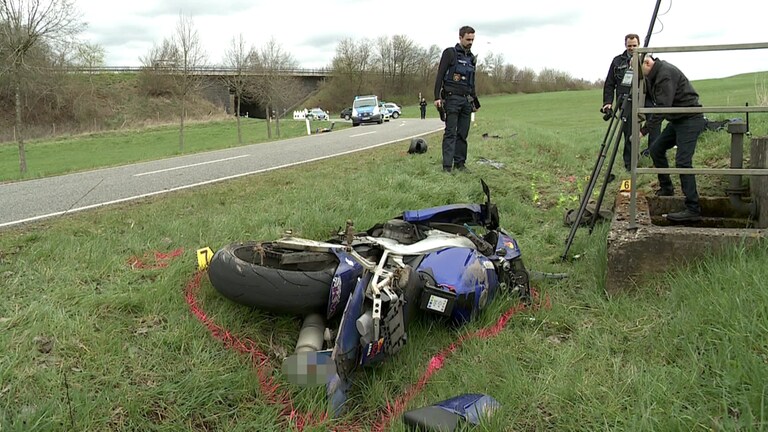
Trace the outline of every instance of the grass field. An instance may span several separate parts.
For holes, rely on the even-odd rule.
[[[485,97],[470,134],[469,173],[440,173],[439,135],[429,137],[429,153],[409,156],[402,144],[108,208],[67,216],[0,232],[0,347],[0,431],[247,431],[298,430],[305,413],[314,413],[304,430],[406,430],[399,417],[387,418],[386,405],[401,402],[411,409],[463,393],[489,393],[503,405],[500,411],[476,431],[568,430],[765,430],[768,426],[768,245],[740,248],[658,276],[636,290],[608,299],[604,292],[606,226],[599,226],[591,236],[579,230],[571,251],[583,257],[568,264],[559,261],[568,229],[561,224],[564,210],[576,206],[606,128],[598,111],[601,93],[594,91]],[[274,239],[288,228],[303,237],[325,239],[349,218],[361,229],[410,209],[482,199],[480,178],[489,184],[503,224],[517,239],[529,269],[569,273],[570,279],[536,284],[545,306],[513,314],[503,330],[491,338],[470,338],[448,356],[423,387],[414,387],[434,356],[464,335],[492,325],[517,302],[503,297],[469,326],[457,329],[427,318],[415,321],[406,346],[392,361],[360,373],[351,393],[354,409],[345,419],[316,421],[325,409],[324,388],[299,389],[286,384],[276,368],[282,356],[292,351],[300,322],[292,316],[274,316],[221,299],[204,276],[195,287],[195,249],[249,239]],[[131,155],[159,140],[138,132],[122,136],[119,152],[106,144],[109,135],[30,145],[30,161],[45,168],[33,168],[36,176],[118,163],[121,151]],[[694,83],[705,105],[756,103],[755,74]],[[725,132],[707,132],[700,140],[695,166],[726,160],[729,139]],[[233,122],[224,133],[222,125],[195,125],[201,136],[228,138],[201,140],[207,146],[231,146],[236,135]],[[256,367],[251,357],[238,353],[231,337],[251,340],[267,360]],[[211,323],[227,330],[230,343],[223,343],[190,311],[190,299]],[[721,180],[702,176],[700,191],[722,194]],[[278,384],[282,404],[269,399],[262,384],[272,379]],[[750,118],[754,135],[768,135],[765,115]],[[167,137],[170,150],[179,145],[172,129],[146,132]],[[104,153],[102,161],[80,166],[79,160],[92,153]],[[3,173],[7,172],[9,149],[2,148]],[[479,162],[483,159],[505,164],[501,170]],[[650,191],[654,178],[643,178],[640,187]],[[404,116],[416,117],[418,107],[405,107]],[[286,417],[286,406],[295,410],[293,421]]]
[[[0,144],[0,181],[24,180],[129,163],[159,159],[180,155],[178,123],[146,129],[108,132],[84,135],[66,136],[50,141],[32,141],[26,144],[26,153],[28,172],[22,176],[19,171],[18,146],[14,143]],[[185,128],[185,145],[184,154],[234,147],[238,145],[236,120],[189,123]],[[260,119],[240,118],[244,145],[307,135],[306,125],[304,121],[284,120],[280,122],[280,137],[278,137],[275,123],[271,123],[272,139],[268,138],[267,122]],[[312,121],[311,130],[330,127],[331,121]],[[348,125],[340,121],[333,128],[343,128]]]

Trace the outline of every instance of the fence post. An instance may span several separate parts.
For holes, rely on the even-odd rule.
[[[759,176],[755,175],[750,177],[750,186],[752,194],[752,199],[756,202],[758,213],[757,228],[768,228],[768,176]],[[759,168],[764,169],[768,168],[768,136],[763,137],[753,137],[751,141],[751,149],[750,162],[751,168]]]

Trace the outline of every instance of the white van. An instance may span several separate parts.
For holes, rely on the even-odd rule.
[[[352,109],[352,113],[351,117],[353,126],[358,126],[362,123],[374,123],[382,124],[384,120],[378,99],[377,95],[367,95],[363,96],[356,96],[353,102]]]

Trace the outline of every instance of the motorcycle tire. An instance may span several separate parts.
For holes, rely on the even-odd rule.
[[[226,245],[215,253],[208,266],[208,277],[215,289],[225,297],[237,303],[276,313],[304,315],[315,312],[325,314],[332,280],[338,263],[337,257],[331,252],[308,254],[312,257],[308,259],[300,252],[280,250],[274,243],[250,241]],[[281,264],[275,256],[276,252],[296,258],[287,260],[292,264]]]

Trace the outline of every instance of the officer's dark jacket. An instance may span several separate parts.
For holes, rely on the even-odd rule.
[[[653,101],[656,107],[700,107],[699,96],[687,78],[677,67],[663,60],[655,60],[654,65],[646,78],[646,93]],[[641,130],[645,133],[653,126],[657,126],[664,119],[672,121],[703,116],[701,113],[668,113],[666,114],[655,114],[649,119]]]
[[[629,93],[630,87],[620,85],[626,72],[629,68],[632,56],[625,50],[624,52],[613,59],[604,83],[603,96],[603,104],[612,104],[614,99],[614,92],[616,92],[617,96]]]
[[[454,46],[444,50],[442,54],[437,73],[434,94],[435,100],[443,98],[442,89],[446,93],[473,96],[475,108],[479,108],[480,104],[476,94],[475,83],[475,68],[476,60],[474,55],[470,52],[465,50],[459,43]]]

